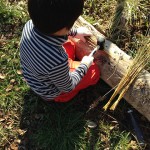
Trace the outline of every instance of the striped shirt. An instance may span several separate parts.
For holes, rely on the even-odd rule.
[[[63,43],[67,41],[68,37],[69,36],[48,36],[43,34],[36,29],[33,24],[31,20],[29,20],[25,25],[22,34],[20,45],[20,58],[23,75],[26,80],[28,84],[34,92],[43,97],[47,99],[53,99],[59,95],[63,92],[68,92],[74,89],[81,80],[86,73],[88,68],[85,64],[80,64],[78,68],[75,71],[71,72],[68,63],[68,56],[62,46]],[[70,35],[77,34],[74,32],[70,32]]]

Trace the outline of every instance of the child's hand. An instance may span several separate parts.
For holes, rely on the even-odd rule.
[[[85,64],[88,68],[92,65],[94,58],[93,56],[84,56],[81,61],[81,63]]]
[[[89,30],[85,27],[81,27],[77,28],[77,33],[75,37],[83,41],[84,42],[86,42],[85,36],[90,36],[93,34],[89,31],[91,30]]]

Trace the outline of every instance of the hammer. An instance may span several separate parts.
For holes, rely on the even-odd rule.
[[[138,143],[139,141],[140,146],[145,146],[144,138],[142,133],[135,118],[133,115],[133,110],[130,109],[126,112],[129,114],[131,121],[133,127],[136,135],[137,137]]]
[[[98,50],[104,50],[105,38],[101,36],[102,37],[98,37],[97,40],[97,46],[93,49],[95,50],[91,50],[93,51],[89,54],[89,56],[93,56],[97,51]]]

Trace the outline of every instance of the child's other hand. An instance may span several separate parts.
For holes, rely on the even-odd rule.
[[[85,27],[80,27],[78,28],[77,29],[77,33],[75,37],[83,41],[84,42],[86,42],[85,36],[91,36],[92,34],[89,29],[88,29]]]
[[[88,68],[92,65],[94,58],[93,56],[84,56],[81,61],[81,63],[85,64],[85,66],[86,64]]]

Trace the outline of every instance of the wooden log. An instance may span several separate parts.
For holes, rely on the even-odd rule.
[[[132,58],[123,51],[116,45],[110,41],[106,39],[105,45],[104,48],[107,55],[108,53],[108,57],[104,57],[103,54],[101,58],[103,57],[105,62],[101,63],[99,63],[99,66],[101,70],[101,78],[109,85],[113,88],[118,84],[127,71],[129,67],[129,66],[132,62]],[[144,69],[135,80],[133,84],[132,84],[127,92],[124,97],[125,100],[130,104],[138,111],[150,121],[150,73]],[[89,42],[84,43],[81,41],[77,39],[73,38],[71,38],[76,44],[76,52],[77,58],[81,60],[84,55],[88,55],[93,49],[94,46],[96,46],[96,37],[101,36],[105,36],[98,31],[90,24],[84,19],[80,16],[78,20],[74,26],[78,26],[82,25],[87,27],[93,34],[92,38],[93,38],[92,42],[87,41]],[[95,57],[98,58],[100,55],[97,54]]]

